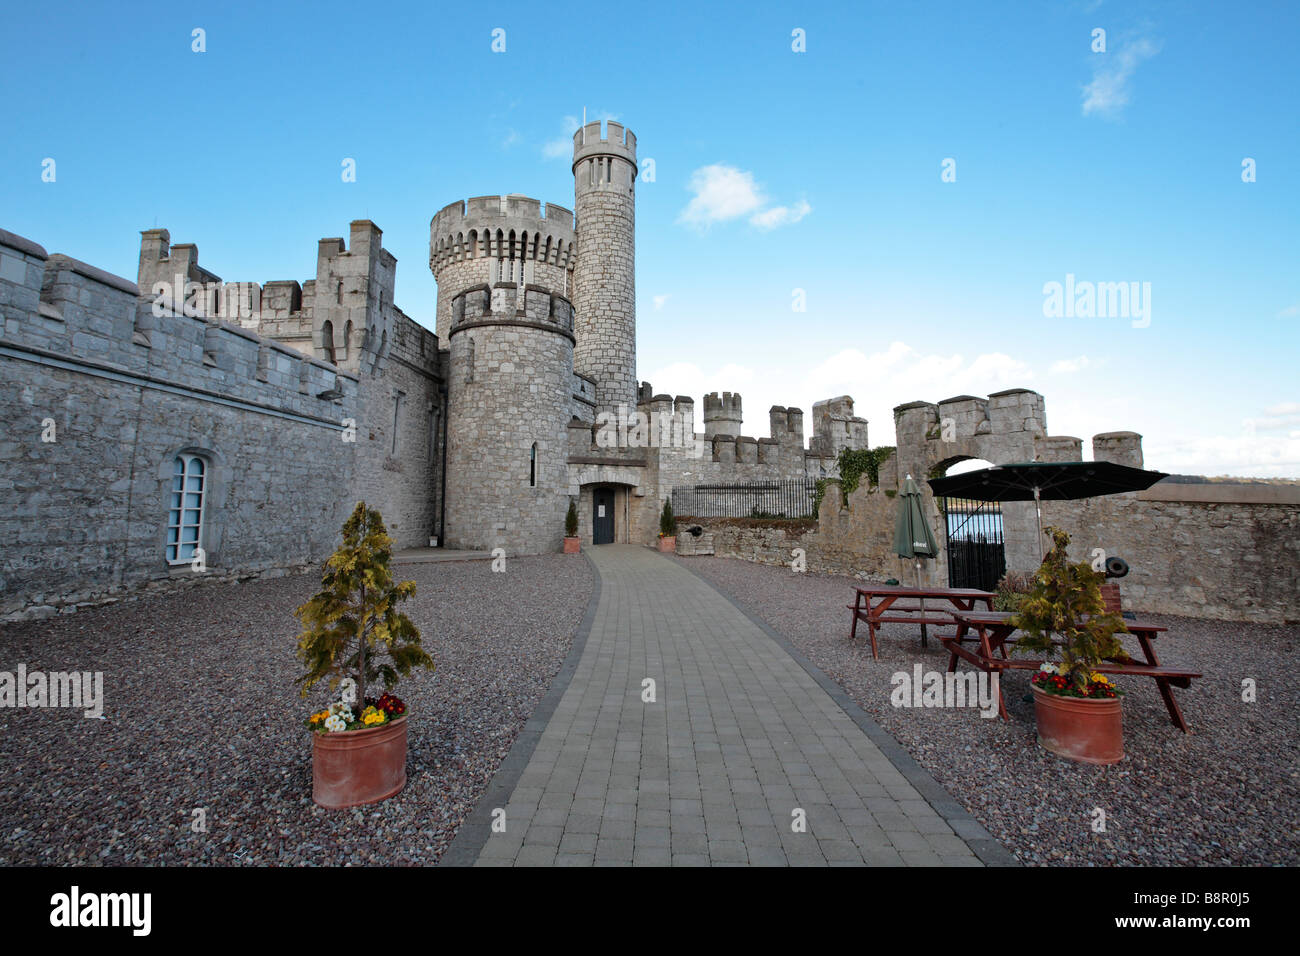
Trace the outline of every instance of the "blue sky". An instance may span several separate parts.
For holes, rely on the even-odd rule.
[[[892,406],[1023,385],[1045,393],[1050,432],[1083,437],[1120,428],[1143,433],[1148,466],[1176,472],[1300,477],[1300,207],[1296,4],[1097,3],[685,4],[494,4],[471,10],[432,4],[124,4],[90,4],[72,21],[28,5],[8,11],[1,37],[7,110],[0,146],[0,227],[133,279],[140,229],[167,226],[174,242],[196,242],[202,264],[231,282],[313,277],[317,238],[346,235],[350,219],[373,218],[398,261],[397,304],[431,326],[436,290],[427,266],[429,218],[446,203],[469,196],[513,192],[573,206],[566,139],[576,117],[614,117],[634,130],[656,178],[638,182],[638,373],[662,392],[741,391],[748,434],[767,435],[766,408],[851,393],[876,445],[892,443]],[[1150,325],[1135,328],[1130,317],[1045,316],[1044,285],[1076,281],[1150,283]],[[342,159],[356,159],[357,182],[341,182]],[[193,28],[206,30],[206,53],[191,52]],[[43,159],[56,160],[56,182],[41,182]],[[505,29],[506,52],[491,51],[493,29]],[[806,53],[791,50],[794,29],[806,31]],[[1256,182],[1242,182],[1243,159],[1255,160]],[[1106,52],[1093,52],[1094,28],[1106,30]],[[945,159],[955,160],[955,182],[941,181]],[[795,290],[803,290],[807,311],[794,311]]]

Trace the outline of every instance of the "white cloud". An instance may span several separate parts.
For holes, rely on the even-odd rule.
[[[1084,116],[1095,114],[1110,118],[1117,117],[1131,99],[1131,80],[1139,65],[1159,52],[1159,46],[1145,37],[1129,42],[1113,53],[1091,54],[1094,61],[1093,80],[1083,88],[1082,112]]]
[[[753,174],[731,166],[716,164],[699,168],[692,174],[689,186],[694,195],[677,220],[697,228],[706,228],[714,223],[734,219],[757,211],[765,200],[754,181]]]
[[[580,119],[575,116],[567,115],[560,121],[564,133],[560,136],[545,143],[542,148],[542,152],[545,157],[551,159],[565,157],[571,157],[573,153],[573,136],[580,127]]]
[[[1300,430],[1285,437],[1254,435],[1228,436],[1218,435],[1144,441],[1144,457],[1148,466],[1173,473],[1207,475],[1231,475],[1244,477],[1281,478],[1300,476]]]
[[[1294,304],[1279,311],[1276,315],[1277,318],[1285,318],[1300,316],[1300,304]]]
[[[661,310],[666,302],[671,296],[664,294],[666,295],[657,295],[653,296],[653,306],[655,310]]]
[[[1243,421],[1243,427],[1250,436],[1258,431],[1277,431],[1290,429],[1300,426],[1300,402],[1284,402],[1265,408],[1263,414]]]
[[[781,226],[796,223],[806,216],[811,210],[811,206],[805,201],[800,201],[792,207],[782,206],[776,206],[754,214],[749,220],[752,225],[762,229],[771,229]]]
[[[798,222],[811,212],[811,205],[804,199],[790,206],[781,205],[764,208],[768,200],[756,182],[753,173],[726,164],[714,164],[699,168],[692,174],[688,188],[695,195],[679,215],[677,221],[702,231],[717,223],[748,216],[750,224],[759,229],[768,230]]]
[[[1089,366],[1090,362],[1087,356],[1085,355],[1074,358],[1058,360],[1051,365],[1049,371],[1053,374],[1068,374],[1080,371]]]

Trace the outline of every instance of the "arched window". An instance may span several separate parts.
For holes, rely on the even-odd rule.
[[[530,451],[530,487],[536,487],[537,469],[537,443],[533,442]]]
[[[166,542],[166,561],[172,565],[188,564],[193,560],[196,550],[201,547],[203,524],[207,466],[204,458],[191,454],[182,454],[175,457]]]

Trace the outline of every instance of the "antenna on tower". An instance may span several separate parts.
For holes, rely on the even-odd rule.
[[[586,115],[586,108],[584,104],[583,111],[583,118],[582,131],[583,129],[582,142],[584,146],[585,144]]]

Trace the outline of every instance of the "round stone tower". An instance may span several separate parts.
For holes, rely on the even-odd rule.
[[[598,411],[615,410],[620,403],[635,410],[637,394],[635,359],[635,291],[634,274],[635,180],[638,172],[635,135],[620,124],[608,120],[606,136],[602,136],[601,122],[588,123],[574,134],[575,209],[577,217],[577,263],[574,274],[573,301],[576,313],[575,371],[595,379]]]
[[[456,202],[445,207],[432,218],[430,234],[430,267],[437,283],[436,331],[443,348],[449,339],[452,299],[471,286],[507,281],[543,286],[571,299],[575,253],[574,213],[563,207],[514,194],[507,196],[484,196]]]
[[[570,416],[574,338],[572,305],[566,295],[540,284],[502,280],[465,289],[450,298],[448,322],[449,347],[445,538],[448,547],[475,550],[505,549],[510,555],[560,551],[568,500],[567,434]]]

